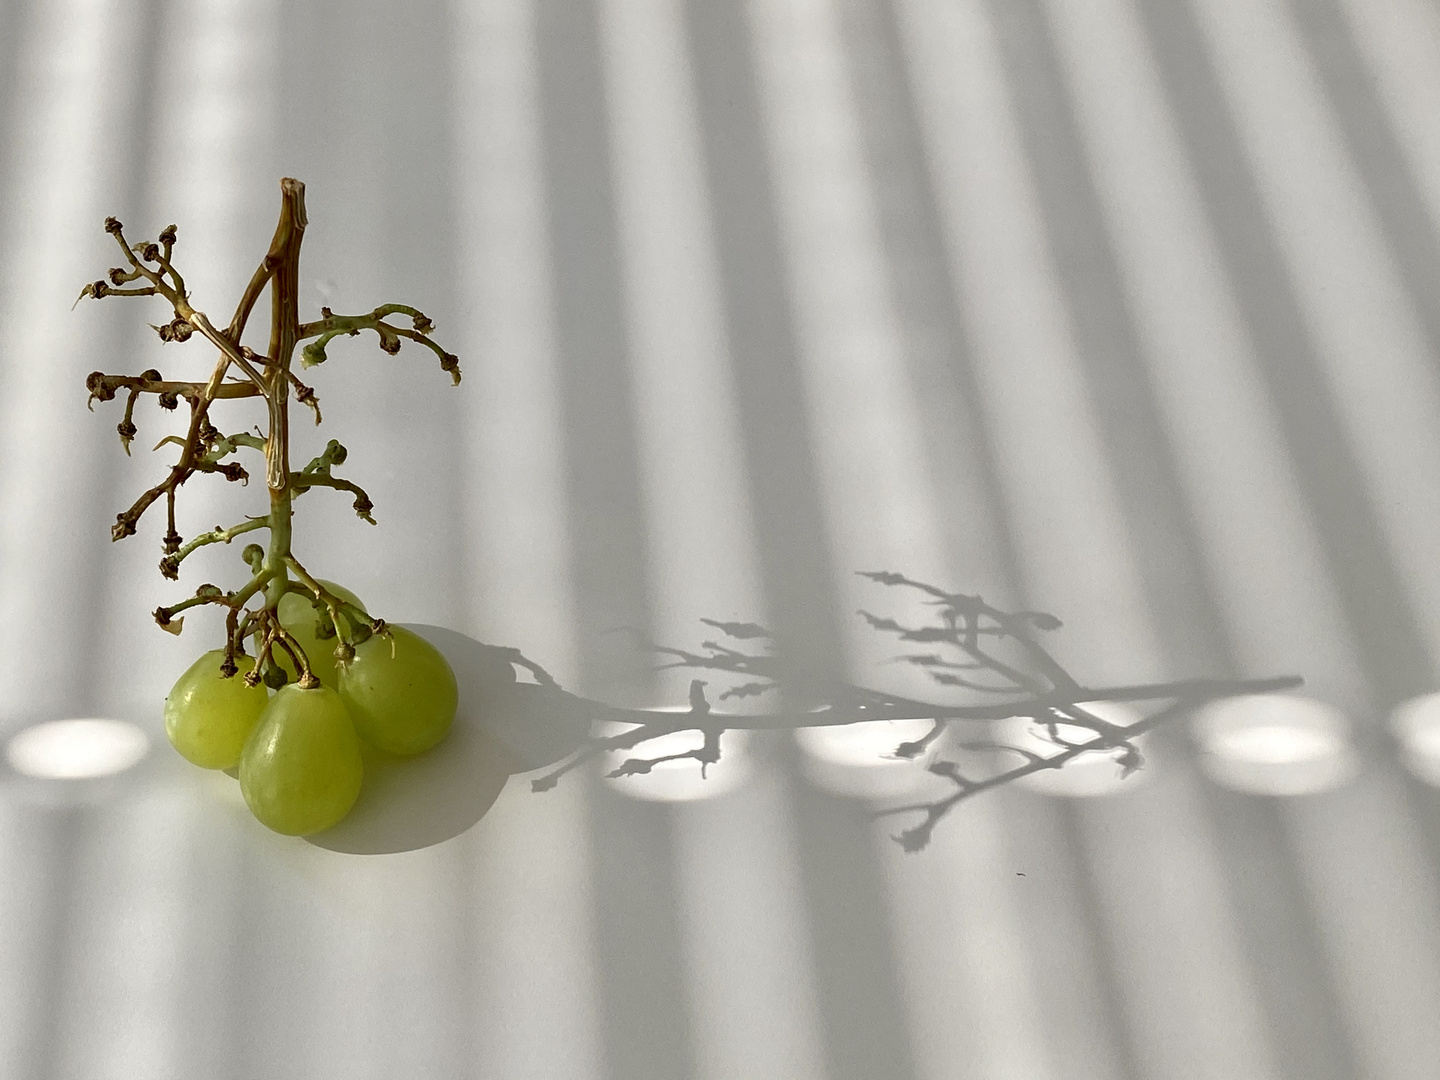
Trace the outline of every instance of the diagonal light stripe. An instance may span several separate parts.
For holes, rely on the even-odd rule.
[[[764,621],[739,422],[720,297],[719,271],[701,159],[695,101],[677,0],[608,0],[601,5],[601,30],[612,131],[612,150],[634,388],[657,636],[668,643],[694,645],[702,617]],[[684,692],[689,674],[674,675],[670,689]]]
[[[1407,156],[1427,205],[1430,229],[1440,234],[1440,126],[1435,122],[1440,113],[1440,10],[1426,0],[1338,0],[1369,68],[1375,86],[1394,123],[1402,150]]]
[[[811,430],[819,469],[831,548],[844,610],[874,603],[873,586],[853,577],[853,571],[905,567],[920,579],[945,580],[948,576],[938,537],[934,489],[920,437],[920,415],[909,384],[868,179],[863,164],[854,107],[844,69],[834,14],[826,0],[753,3],[748,8],[757,49],[759,95],[767,128]],[[869,664],[889,657],[888,647],[853,621],[847,626],[852,670],[867,673]]]
[[[1076,1075],[1068,1062],[1069,1049],[1057,1044],[1034,984],[1044,970],[1017,897],[1016,848],[1000,800],[978,800],[959,809],[920,856],[906,855],[892,839],[893,820],[877,830],[896,923],[902,982],[922,1076],[939,1080],[956,1075],[1012,1080]]]
[[[471,482],[466,497],[473,557],[469,630],[494,643],[518,646],[548,666],[563,685],[572,680],[577,661],[571,633],[573,605],[565,555],[569,529],[565,511],[561,429],[556,375],[535,82],[533,13],[527,0],[495,0],[484,4],[457,4],[455,45],[459,243],[463,355],[468,359],[464,422]]]
[[[528,0],[454,4],[457,131],[459,290],[466,371],[467,511],[471,523],[469,631],[493,643],[520,646],[565,684],[577,671],[561,434],[541,162],[534,12]],[[601,1072],[598,1022],[586,802],[579,784],[536,795],[519,779],[511,784],[475,831],[472,865],[475,883],[476,982],[473,1018],[476,1075],[592,1078]]]
[[[1256,367],[1257,362],[1205,221],[1196,188],[1132,9],[1124,0],[1051,0],[1059,44],[1115,246],[1158,395],[1193,504],[1210,570],[1248,669],[1314,673],[1309,691],[1358,705],[1365,693],[1353,648],[1275,417]]]
[[[53,1007],[54,999],[40,989],[55,978],[49,967],[54,957],[48,946],[46,930],[66,908],[56,901],[65,876],[57,851],[66,816],[47,808],[26,805],[7,791],[0,795],[0,849],[7,872],[0,876],[0,984],[0,1075],[17,1077],[39,1073],[50,1049],[40,1043],[51,1019],[46,1010]],[[52,933],[64,934],[64,927],[56,927]]]
[[[75,854],[80,866],[73,879],[77,892],[66,929],[65,969],[53,1048],[56,1075],[120,1080],[141,1075],[162,1080],[186,1076],[182,1062],[186,986],[179,976],[186,970],[186,915],[201,904],[181,868],[185,863],[195,816],[194,789],[174,779],[177,766],[167,782],[153,783],[144,794],[89,817],[86,841]]]
[[[1305,672],[1312,692],[1366,708],[1370,695],[1356,666],[1353,641],[1341,620],[1275,426],[1252,368],[1255,363],[1201,216],[1199,200],[1131,9],[1124,2],[1083,4],[1053,0],[1062,43],[1112,227],[1163,401],[1211,557],[1211,570],[1237,631],[1240,656],[1248,668]],[[1325,917],[1331,966],[1350,988],[1351,1017],[1362,1045],[1410,1044],[1412,1027],[1422,1026],[1434,990],[1412,950],[1427,939],[1424,898],[1434,891],[1423,880],[1425,859],[1400,793],[1384,778],[1369,777],[1357,787],[1287,806],[1287,819]],[[1395,904],[1394,882],[1411,882],[1402,904]],[[1391,1075],[1397,1061],[1376,1061],[1377,1074]],[[1405,1025],[1393,1010],[1401,1001],[1414,1018]],[[1386,909],[1385,930],[1375,925],[1372,912]],[[1368,947],[1346,946],[1364,938]]]
[[[412,979],[436,979],[435,951],[444,946],[438,932],[419,954],[400,957],[414,927],[434,919],[439,896],[421,897],[414,890],[428,877],[433,887],[432,852],[358,858],[275,836],[241,818],[233,832],[246,865],[259,874],[258,887],[248,891],[238,953],[231,961],[243,972],[238,1004],[245,1025],[235,1035],[235,1055],[246,1075],[268,1076],[336,1074],[363,1080],[394,1076],[410,1054],[421,1068],[435,1069],[438,1046],[425,1026],[412,1033],[405,1025],[417,1005],[433,1014],[434,989],[409,1002],[395,996],[413,989]],[[266,1039],[253,1038],[257,1029],[269,1033]]]
[[[933,485],[893,300],[834,8],[827,0],[752,3],[749,9],[795,315],[807,403],[837,574],[836,589],[850,608],[907,605],[911,597],[875,597],[875,587],[852,577],[851,570],[894,569],[948,586],[951,574],[942,546]],[[1051,1074],[1011,886],[1012,878],[998,869],[1006,860],[1007,841],[998,818],[983,812],[966,817],[964,832],[927,853],[927,868],[892,862],[889,883],[897,927],[900,967],[919,1068],[937,1078],[967,1059],[986,1077],[1042,1077]],[[881,673],[873,665],[893,654],[894,645],[853,621],[846,626],[851,672],[863,684],[879,680],[922,695],[932,690],[919,675],[893,666]],[[946,880],[942,913],[935,905],[936,872]],[[876,830],[876,842],[892,848],[888,826]],[[918,603],[903,617],[924,620],[928,615]],[[948,921],[957,930],[937,936],[935,927]]]
[[[120,253],[99,226],[113,204],[109,187],[119,175],[123,144],[121,118],[136,87],[134,24],[108,0],[33,5],[34,24],[25,30],[16,82],[21,94],[13,104],[14,140],[1,159],[7,184],[0,247],[8,253],[0,283],[0,479],[0,681],[8,693],[6,712],[14,718],[74,696],[76,658],[71,628],[87,612],[71,568],[94,550],[87,531],[93,521],[85,502],[92,488],[95,418],[84,410],[83,378],[98,355],[113,312],[92,301],[73,313],[70,308],[82,285],[99,277]]]
[[[539,796],[522,783],[510,786],[462,844],[469,853],[474,876],[474,982],[470,1044],[475,1077],[526,1076],[582,1080],[601,1076],[593,948],[593,907],[591,903],[586,795],[581,784],[562,785]]]
[[[1023,161],[990,27],[977,3],[950,5],[917,0],[903,5],[903,23],[962,305],[976,336],[976,363],[1017,528],[1030,596],[1068,618],[1063,656],[1080,661],[1086,677],[1137,678],[1160,664],[1112,485],[1094,428],[1070,328],[1060,304],[1062,286],[1045,245],[1038,207]],[[1110,923],[1109,944],[1120,979],[1138,1059],[1149,1077],[1189,1077],[1197,1060],[1207,1061],[1216,1075],[1269,1076],[1269,1057],[1209,835],[1192,779],[1179,773],[1160,783],[1084,810],[1091,864]]]
[[[1433,554],[1440,545],[1440,426],[1440,370],[1429,353],[1369,199],[1343,147],[1313,70],[1286,12],[1272,0],[1207,0],[1196,7],[1254,175],[1294,281],[1304,314],[1316,333],[1323,372],[1367,480],[1397,568],[1408,589],[1416,620],[1426,633],[1433,664],[1440,665],[1440,575],[1435,575]]]
[[[700,630],[699,616],[764,622],[738,419],[720,301],[719,273],[702,167],[694,96],[679,5],[672,0],[609,0],[601,5],[601,29],[628,322],[655,629],[660,641],[692,647]],[[820,1076],[816,1011],[788,804],[772,779],[720,800],[675,808],[678,894],[686,943],[696,1062],[703,1077],[784,1076],[800,1079]],[[691,672],[677,671],[659,683],[664,701],[682,702]],[[723,688],[712,680],[711,699]]]
[[[158,631],[148,612],[191,593],[201,580],[236,583],[248,573],[233,549],[188,560],[181,584],[163,583],[156,568],[164,511],[162,502],[138,535],[105,551],[103,604],[96,614],[104,629],[91,696],[102,713],[139,716],[164,762],[151,790],[100,825],[101,843],[77,878],[94,941],[71,952],[72,1024],[61,1040],[77,1075],[184,1075],[186,1068],[211,1069],[231,1034],[236,1013],[231,980],[214,978],[233,958],[238,860],[229,828],[252,825],[212,806],[218,787],[174,757],[160,730],[160,706],[173,681],[198,652],[221,645],[220,620],[201,616],[182,640]],[[135,137],[147,145],[150,173],[143,213],[127,223],[129,239],[139,243],[173,220],[179,227],[175,258],[196,304],[224,326],[231,313],[221,307],[244,288],[272,208],[273,181],[256,162],[266,160],[271,130],[267,62],[278,27],[269,0],[222,0],[202,5],[169,5],[157,53],[169,59],[154,71],[159,108]],[[106,370],[136,372],[154,365],[170,378],[205,378],[213,365],[214,351],[200,341],[163,348],[145,324],[169,318],[163,299],[122,300],[126,348],[106,354]],[[184,431],[185,412],[163,413],[148,402],[136,409],[135,458],[116,465],[121,481],[105,494],[94,528],[164,474],[175,452],[148,453],[162,434]],[[177,506],[177,525],[184,536],[240,517],[237,504],[264,507],[263,490],[233,488],[202,476],[187,486]],[[216,422],[233,431],[234,416],[217,412]],[[226,840],[212,845],[203,837],[217,833]]]
[[[268,244],[279,199],[276,181],[268,167],[274,139],[271,58],[279,28],[274,0],[215,0],[205,4],[170,4],[164,14],[160,52],[169,59],[155,70],[157,112],[139,138],[147,140],[149,172],[144,212],[127,224],[127,237],[136,243],[153,239],[169,222],[178,225],[174,257],[195,305],[220,327],[229,323],[235,303]],[[249,576],[236,545],[202,549],[186,560],[178,583],[163,581],[157,569],[166,508],[162,499],[149,510],[138,534],[105,550],[104,647],[95,691],[97,708],[134,707],[159,735],[159,706],[173,683],[201,651],[223,646],[223,621],[210,611],[191,614],[184,638],[160,632],[150,614],[157,605],[179,602],[206,580],[237,588]],[[153,366],[168,378],[204,380],[212,372],[217,352],[196,334],[187,344],[162,345],[147,324],[165,322],[172,315],[162,298],[121,299],[126,348],[105,355],[106,370],[135,373]],[[178,449],[149,450],[165,435],[184,433],[189,414],[183,406],[172,413],[161,412],[149,399],[136,406],[134,457],[112,462],[119,481],[105,493],[99,521],[110,518],[169,471]],[[177,497],[177,528],[184,538],[268,509],[263,484],[232,485],[212,476],[195,476]],[[212,418],[223,431],[243,430],[264,417],[264,406],[249,401],[216,405]],[[245,450],[238,457],[254,477],[264,475],[260,455]],[[251,322],[268,331],[266,297]],[[104,450],[114,460],[118,451],[107,438]]]
[[[1372,777],[1354,787],[1308,799],[1290,813],[1288,824],[1310,886],[1338,996],[1344,1002],[1358,1057],[1370,1075],[1407,1080],[1436,1080],[1440,1075],[1440,937],[1434,926],[1440,899],[1424,840],[1409,809],[1400,776]]]
[[[1021,563],[1028,568],[1031,595],[1039,605],[1061,611],[1067,629],[1058,646],[1063,657],[1070,641],[1104,641],[1108,646],[1088,658],[1093,679],[1145,678],[1158,673],[1159,657],[1147,631],[1141,591],[1112,480],[1108,475],[1061,297],[1061,285],[1045,248],[1035,195],[1024,179],[1017,133],[984,22],[972,3],[946,10],[926,2],[906,2],[900,7],[921,118],[933,158],[937,193],[948,231],[960,302],[974,336],[977,374],[992,421],[998,468],[1011,500]]]
[[[773,1076],[796,1080],[819,1080],[824,1074],[818,1013],[809,958],[791,808],[782,785],[768,773],[728,797],[684,804],[675,809],[675,834],[680,898],[683,905],[698,1076],[708,1080],[745,1076]]]

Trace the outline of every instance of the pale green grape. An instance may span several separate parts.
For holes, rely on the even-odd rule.
[[[275,693],[247,742],[240,763],[239,781],[245,801],[256,818],[270,829],[288,835],[305,835],[329,828],[345,817],[358,797],[364,773],[360,747],[349,713],[337,692],[322,686],[306,690],[290,683]]]
[[[293,636],[305,652],[315,676],[326,686],[338,690],[338,664],[333,653],[339,641],[338,637],[320,639],[316,633],[319,616],[313,605],[313,596],[307,592],[286,592],[277,608],[282,627]],[[318,579],[320,585],[339,598],[353,604],[363,612],[367,609],[352,592],[330,581]],[[271,653],[293,683],[298,677],[294,664],[282,646],[277,645]]]
[[[264,686],[249,687],[242,677],[255,666],[250,656],[235,656],[238,674],[228,679],[219,674],[225,651],[214,650],[205,653],[177,680],[165,702],[164,717],[167,736],[178,752],[189,761],[204,768],[223,769],[234,767],[239,761],[247,738],[267,704],[269,694]]]
[[[430,748],[443,739],[452,724],[459,699],[456,678],[444,656],[424,638],[402,627],[391,626],[387,635],[375,635],[357,647],[355,659],[340,668],[340,692],[353,718],[357,733],[373,746],[394,754],[412,755]]]

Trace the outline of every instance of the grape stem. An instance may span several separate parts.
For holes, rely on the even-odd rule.
[[[162,559],[161,563],[162,575],[173,578],[178,577],[178,569],[181,562],[190,554],[201,547],[216,543],[228,543],[236,536],[260,529],[269,527],[269,517],[268,515],[249,519],[228,528],[217,527],[212,531],[201,534],[182,546],[177,552]]]
[[[353,651],[354,646],[363,643],[371,634],[384,632],[386,625],[383,620],[373,619],[354,605],[344,600],[325,588],[293,556],[286,559],[286,566],[295,573],[300,585],[291,583],[288,590],[300,593],[307,592],[324,605],[331,618],[337,637]]]
[[[153,242],[130,244],[118,219],[106,218],[105,228],[116,240],[127,263],[84,287],[78,299],[112,296],[159,296],[171,304],[174,320],[154,328],[163,342],[185,342],[198,333],[220,352],[206,382],[167,380],[154,368],[135,376],[93,372],[86,380],[90,406],[125,394],[125,412],[118,429],[126,453],[136,434],[135,405],[142,395],[154,395],[162,409],[173,410],[184,399],[190,412],[186,434],[164,436],[155,448],[175,443],[181,452],[166,477],[119,514],[111,531],[115,541],[135,534],[141,517],[163,496],[168,510],[161,575],[176,580],[185,559],[197,549],[265,528],[270,535],[266,547],[250,546],[256,553],[249,583],[235,593],[204,585],[193,597],[154,612],[160,626],[178,634],[184,620],[175,617],[190,608],[213,604],[227,608],[224,672],[232,676],[246,637],[256,637],[255,679],[273,675],[275,647],[291,657],[301,685],[318,685],[302,646],[279,624],[278,607],[287,591],[304,591],[326,607],[345,652],[386,626],[319,586],[292,554],[294,497],[318,486],[353,494],[356,514],[373,525],[373,502],[359,485],[331,474],[331,467],[344,461],[344,448],[332,441],[325,454],[299,473],[289,469],[289,405],[291,398],[313,410],[316,425],[322,420],[316,393],[290,369],[297,341],[317,338],[306,350],[306,366],[324,359],[324,344],[337,335],[374,331],[384,352],[394,355],[406,339],[431,348],[456,384],[460,381],[458,359],[429,338],[433,323],[419,309],[397,304],[382,305],[366,315],[337,316],[325,307],[319,321],[301,324],[298,312],[300,251],[307,222],[303,182],[283,178],[279,219],[270,246],[248,283],[227,327],[219,329],[195,306],[172,259],[177,228],[168,225]],[[248,482],[249,474],[239,462],[226,460],[241,447],[263,452],[270,511],[225,529],[219,526],[185,543],[175,527],[175,504],[178,489],[195,473],[218,473],[231,481]],[[264,433],[223,435],[208,415],[213,401],[257,398],[265,400],[268,425]],[[271,293],[271,335],[263,356],[240,343],[250,316],[267,285]],[[393,314],[408,317],[412,327],[396,326],[384,321]],[[256,594],[263,594],[264,606],[253,610],[245,606]]]
[[[402,338],[422,343],[436,353],[442,369],[451,374],[454,384],[458,385],[461,378],[457,357],[447,352],[427,336],[433,326],[431,320],[416,308],[388,303],[367,314],[348,316],[335,315],[329,308],[322,308],[322,319],[299,327],[299,339],[318,338],[303,350],[302,363],[308,367],[324,362],[327,357],[324,349],[331,339],[341,335],[356,336],[364,329],[376,332],[381,350],[393,355],[399,351]],[[413,329],[395,326],[384,321],[386,316],[402,313],[412,319]]]
[[[268,545],[248,544],[242,555],[252,571],[249,581],[233,593],[205,583],[188,599],[153,612],[158,625],[178,635],[185,611],[214,604],[226,609],[223,675],[234,677],[247,638],[254,638],[257,656],[246,682],[277,685],[286,678],[275,651],[290,658],[302,689],[319,686],[310,657],[279,619],[279,605],[288,592],[304,593],[330,616],[342,664],[373,634],[387,634],[387,625],[323,587],[293,554],[294,500],[315,487],[348,492],[358,516],[373,524],[373,503],[362,487],[331,472],[347,455],[338,441],[298,472],[289,467],[289,405],[292,396],[322,420],[316,393],[291,371],[294,349],[303,340],[302,366],[321,365],[334,338],[373,332],[383,352],[394,356],[407,340],[431,349],[457,385],[461,378],[458,359],[429,338],[434,323],[415,307],[388,303],[360,315],[338,315],[324,307],[317,321],[299,322],[299,259],[307,220],[302,182],[283,178],[279,221],[270,245],[223,330],[196,308],[172,259],[177,228],[168,225],[153,242],[130,245],[118,219],[105,220],[127,263],[83,288],[79,297],[160,296],[174,309],[172,322],[153,327],[163,343],[183,343],[198,334],[220,353],[206,382],[165,379],[155,368],[133,376],[93,372],[86,380],[90,406],[124,395],[124,413],[117,430],[127,455],[136,435],[135,404],[148,394],[166,411],[189,405],[187,432],[162,438],[155,449],[174,443],[181,452],[166,476],[115,518],[112,540],[134,535],[144,513],[164,496],[167,518],[161,573],[174,579],[193,551],[263,528],[269,532]],[[970,594],[952,593],[889,571],[862,574],[881,585],[920,591],[939,619],[929,626],[908,626],[861,610],[869,626],[922,650],[895,658],[921,668],[940,686],[988,695],[982,704],[946,705],[795,673],[773,651],[747,653],[745,640],[771,638],[756,624],[704,621],[736,643],[704,642],[704,653],[650,646],[677,666],[728,672],[744,680],[719,696],[740,698],[780,690],[788,708],[767,714],[726,714],[712,710],[701,679],[691,680],[689,711],[627,710],[567,695],[544,670],[515,651],[507,659],[532,671],[543,695],[595,718],[634,725],[618,735],[588,740],[566,761],[531,783],[537,791],[553,787],[562,775],[605,753],[631,750],[659,736],[687,730],[700,732],[702,746],[687,752],[625,759],[610,774],[616,778],[644,774],[661,764],[691,758],[704,770],[721,759],[720,735],[727,729],[774,730],[899,719],[929,719],[929,733],[895,748],[894,757],[914,760],[930,753],[949,724],[1028,716],[1056,753],[986,740],[952,743],[954,749],[1019,755],[1022,764],[992,775],[971,775],[972,762],[930,758],[927,770],[954,786],[942,797],[881,812],[923,817],[894,838],[908,852],[926,847],[937,824],[962,800],[1031,773],[1059,768],[1085,753],[1109,755],[1127,776],[1143,764],[1135,739],[1213,697],[1274,692],[1300,684],[1297,678],[1196,680],[1126,687],[1087,687],[1069,675],[1033,633],[1059,628],[1059,619],[1039,611],[1003,611]],[[196,472],[245,484],[250,474],[232,456],[242,448],[264,453],[269,512],[183,540],[176,528],[176,492]],[[258,398],[266,402],[267,430],[225,435],[209,420],[213,402]],[[1108,722],[1085,705],[1093,701],[1170,702],[1129,726]],[[267,285],[271,293],[271,335],[264,355],[241,344],[247,322]],[[394,315],[410,319],[408,328],[386,321]]]

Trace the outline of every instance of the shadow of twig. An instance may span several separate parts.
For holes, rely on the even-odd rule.
[[[703,746],[684,753],[626,758],[609,776],[643,775],[662,762],[693,758],[704,768],[720,759],[719,735],[726,730],[773,730],[845,725],[878,720],[931,719],[934,725],[922,738],[898,744],[892,756],[913,761],[926,752],[955,721],[994,721],[1029,716],[1055,751],[1049,755],[997,740],[961,742],[960,749],[1010,753],[1024,759],[1018,766],[984,778],[968,776],[957,762],[943,759],[929,763],[927,771],[950,781],[956,790],[939,799],[884,809],[877,816],[921,814],[921,821],[893,837],[909,853],[925,848],[939,822],[965,799],[1038,772],[1061,769],[1084,754],[1109,754],[1126,777],[1145,764],[1135,741],[1149,731],[1215,698],[1280,691],[1300,685],[1301,678],[1290,676],[1243,680],[1188,680],[1167,683],[1104,687],[1087,687],[1067,672],[1035,636],[1062,626],[1056,616],[1036,611],[1005,612],[972,595],[948,592],[894,572],[860,572],[881,586],[916,590],[926,595],[937,616],[932,624],[912,626],[862,610],[859,614],[872,628],[932,651],[903,653],[894,660],[916,666],[940,686],[987,696],[986,703],[933,703],[794,670],[776,651],[772,635],[758,624],[701,620],[730,641],[705,640],[697,652],[643,641],[645,648],[669,660],[658,668],[686,668],[729,673],[743,680],[719,694],[721,701],[781,691],[788,700],[819,701],[817,708],[752,714],[715,713],[705,695],[706,681],[692,680],[688,711],[618,709],[567,694],[550,680],[547,686],[594,719],[634,725],[618,734],[587,738],[564,762],[531,783],[535,792],[553,788],[566,773],[604,754],[633,750],[658,737],[684,731],[701,732]],[[1084,703],[1103,702],[1169,702],[1128,727],[1103,720]],[[1087,732],[1088,738],[1065,735],[1061,730]]]

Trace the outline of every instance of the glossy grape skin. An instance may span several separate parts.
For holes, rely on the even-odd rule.
[[[239,780],[243,796],[254,816],[270,829],[286,835],[307,835],[333,826],[347,815],[359,794],[364,772],[360,746],[349,714],[337,691],[321,686],[309,690],[290,683],[276,692],[247,742],[240,763]]]
[[[458,689],[455,675],[443,655],[425,639],[401,626],[390,626],[388,635],[376,635],[356,647],[356,658],[340,669],[340,693],[349,709],[359,736],[379,749],[398,755],[414,755],[435,746],[448,733],[458,705]]]
[[[315,634],[319,613],[314,609],[312,593],[306,592],[286,592],[277,608],[282,627],[294,637],[307,656],[313,673],[327,687],[338,690],[338,663],[333,654],[339,642],[338,636],[322,640]],[[367,609],[352,592],[330,581],[318,579],[320,585],[339,598],[353,604],[363,612]],[[294,665],[284,647],[277,644],[272,654],[293,684],[298,678]]]
[[[233,768],[239,761],[247,739],[267,705],[269,694],[264,686],[249,687],[242,677],[255,666],[250,656],[235,656],[237,675],[227,679],[219,674],[225,651],[213,650],[202,655],[177,680],[165,701],[164,718],[167,736],[177,751],[190,762],[203,768],[220,769]]]

